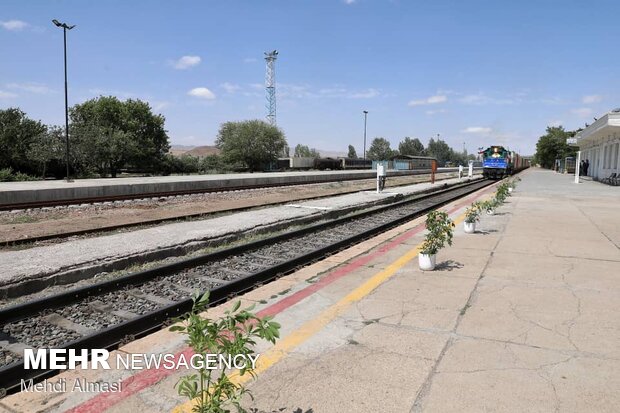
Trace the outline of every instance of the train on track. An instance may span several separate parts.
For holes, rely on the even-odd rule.
[[[491,179],[500,179],[518,172],[529,167],[529,160],[525,158],[513,151],[508,150],[502,146],[491,146],[481,152],[483,160],[483,177]]]

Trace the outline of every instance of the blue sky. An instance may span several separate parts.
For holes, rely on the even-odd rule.
[[[548,125],[562,125],[571,130],[620,105],[619,3],[612,1],[395,1],[382,0],[182,1],[64,1],[0,0],[0,108],[19,106],[32,117],[49,124],[60,124],[64,121],[62,31],[51,24],[53,18],[78,26],[68,34],[70,105],[102,94],[147,100],[156,111],[163,114],[173,144],[197,145],[212,144],[222,121],[265,118],[264,51],[276,49],[280,52],[276,67],[278,122],[291,146],[300,143],[325,150],[344,151],[352,143],[361,154],[363,141],[363,110],[368,110],[368,138],[385,136],[395,148],[403,136],[418,137],[425,143],[438,134],[456,149],[465,145],[470,152],[480,146],[501,143],[528,155],[534,152],[537,139]]]

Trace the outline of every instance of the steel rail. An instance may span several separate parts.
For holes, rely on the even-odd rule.
[[[146,192],[137,194],[115,195],[96,197],[89,197],[43,201],[39,201],[5,204],[0,204],[0,211],[34,208],[61,206],[89,203],[106,202],[147,198],[172,197],[172,196],[198,194],[202,193],[223,192],[245,190],[267,188],[293,186],[326,183],[344,181],[352,181],[370,179],[375,179],[371,177],[337,177],[339,178],[329,181],[314,179],[302,182],[282,183],[265,183],[253,185],[246,185],[229,188],[214,188],[192,189],[173,191],[164,191]],[[421,175],[430,173],[430,169],[421,169],[419,170],[410,170],[411,174],[399,175],[393,177]],[[444,168],[435,173],[448,173],[458,171],[458,168]],[[480,168],[474,168],[474,170],[480,170]]]
[[[305,201],[321,199],[335,196],[356,193],[365,189],[355,189],[331,194],[296,198],[285,201],[281,201],[269,202],[258,205],[229,208],[224,210],[212,211],[181,215],[171,217],[152,219],[131,223],[110,225],[94,228],[63,232],[55,234],[50,234],[21,238],[17,238],[0,241],[0,247],[5,246],[15,246],[29,244],[39,242],[100,233],[133,228],[144,226],[158,225],[158,224],[202,218],[218,214],[241,212],[259,208],[281,205],[293,202]],[[420,194],[432,192],[435,188],[430,188],[426,190],[418,192]],[[411,184],[403,184],[395,187],[405,186]],[[456,184],[449,184],[450,187]],[[441,172],[444,173],[452,173],[450,172]]]
[[[181,270],[201,265],[218,258],[231,255],[326,228],[335,224],[342,223],[374,214],[396,207],[435,197],[440,199],[420,209],[346,238],[241,278],[226,283],[210,290],[210,305],[217,305],[239,294],[252,289],[321,258],[376,235],[494,183],[488,180],[478,180],[466,184],[365,211],[352,215],[276,236],[185,260],[149,270],[127,275],[116,279],[69,291],[46,298],[10,307],[0,310],[0,325],[26,318],[42,311],[56,308],[73,303],[87,297],[117,290],[130,285],[138,285],[156,277],[170,275]],[[136,338],[141,337],[159,329],[171,319],[189,311],[192,306],[192,299],[187,299],[161,308],[154,311],[75,340],[61,347],[67,349],[85,349],[102,348],[113,349]],[[21,360],[0,368],[0,395],[19,391],[22,380],[38,382],[53,375],[57,371],[49,369],[26,370]]]

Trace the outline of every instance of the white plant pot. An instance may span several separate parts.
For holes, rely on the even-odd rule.
[[[433,271],[436,265],[436,254],[429,255],[427,254],[419,253],[419,268],[424,271]]]
[[[487,210],[487,214],[490,215],[494,215],[495,211],[493,210]]]
[[[475,233],[475,230],[476,222],[471,222],[471,223],[464,221],[464,232],[470,234]]]
[[[511,187],[508,188],[509,193],[511,193],[513,190],[513,188]]]

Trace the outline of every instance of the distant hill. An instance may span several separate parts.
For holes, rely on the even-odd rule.
[[[199,157],[205,157],[209,155],[218,154],[220,153],[220,150],[214,146],[207,146],[209,145],[201,146],[194,146],[176,145],[172,145],[170,151],[170,153],[175,156],[188,155]]]

